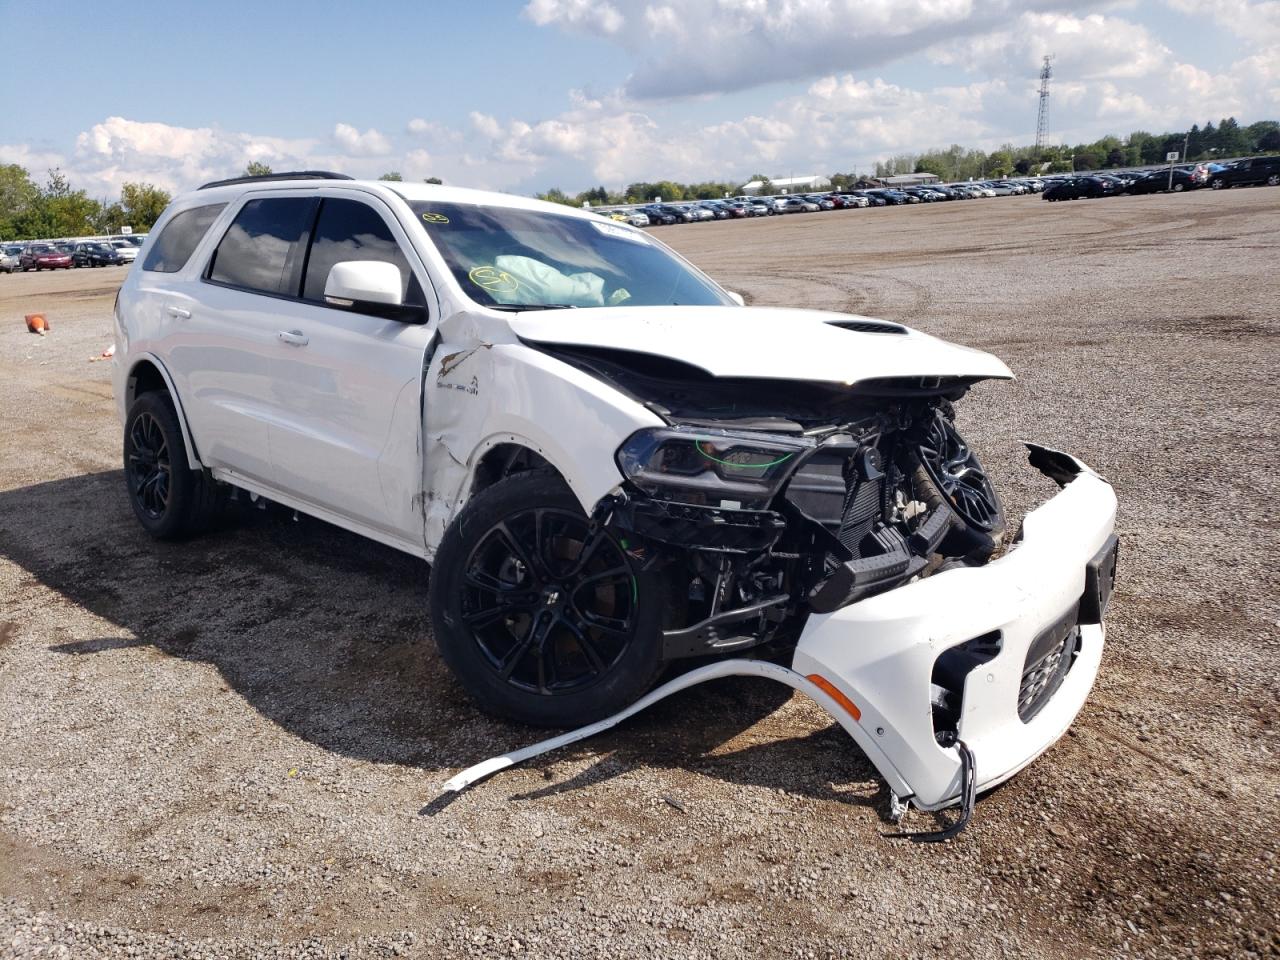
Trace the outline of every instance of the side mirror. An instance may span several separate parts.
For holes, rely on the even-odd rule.
[[[731,299],[739,306],[745,306],[745,301],[741,294],[734,291],[726,291]]]
[[[334,264],[327,277],[324,292],[324,300],[331,305],[345,307],[361,307],[372,304],[384,307],[399,307],[403,305],[401,272],[394,264],[381,261],[345,261]]]

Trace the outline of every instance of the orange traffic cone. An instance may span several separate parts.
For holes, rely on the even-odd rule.
[[[50,329],[48,322],[43,314],[36,313],[25,316],[26,324],[29,332],[36,333],[42,336]]]

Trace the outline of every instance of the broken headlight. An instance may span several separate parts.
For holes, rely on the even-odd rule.
[[[813,448],[813,441],[807,438],[674,427],[641,430],[631,436],[617,451],[617,462],[624,475],[637,487],[654,498],[731,509],[763,509],[794,468],[800,455]]]

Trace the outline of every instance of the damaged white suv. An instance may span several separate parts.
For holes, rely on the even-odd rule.
[[[1065,489],[1026,518],[1016,543],[1006,544],[1004,509],[977,456],[955,430],[951,406],[975,381],[1012,376],[1001,360],[882,320],[797,310],[749,308],[644,231],[581,211],[512,196],[309,173],[213,183],[172,202],[118,295],[114,388],[124,427],[125,481],[138,520],[157,538],[185,537],[207,526],[232,489],[267,498],[431,561],[430,603],[440,655],[484,709],[526,722],[560,727],[595,721],[637,702],[672,664],[685,665],[678,684],[725,673],[764,674],[810,694],[846,728],[900,798],[935,809],[1009,777],[1059,738],[1081,707],[1098,669],[1116,554],[1115,499],[1109,485],[1074,457],[1032,445],[1031,462]]]

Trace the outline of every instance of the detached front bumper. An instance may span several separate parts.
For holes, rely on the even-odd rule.
[[[812,614],[798,642],[791,670],[807,678],[825,680],[851,701],[856,723],[841,720],[898,796],[925,810],[956,804],[962,793],[961,759],[957,748],[940,744],[935,729],[935,669],[943,652],[977,640],[985,652],[964,679],[955,734],[975,755],[977,790],[988,789],[1015,774],[1060,738],[1081,709],[1097,675],[1105,634],[1101,619],[1114,575],[1116,499],[1111,486],[1083,463],[1065,454],[1030,445],[1032,464],[1064,487],[1056,496],[1024,517],[1022,540],[1001,557],[983,567],[952,569],[826,614]],[[1050,688],[1033,711],[1026,708],[1027,697],[1044,683]]]

